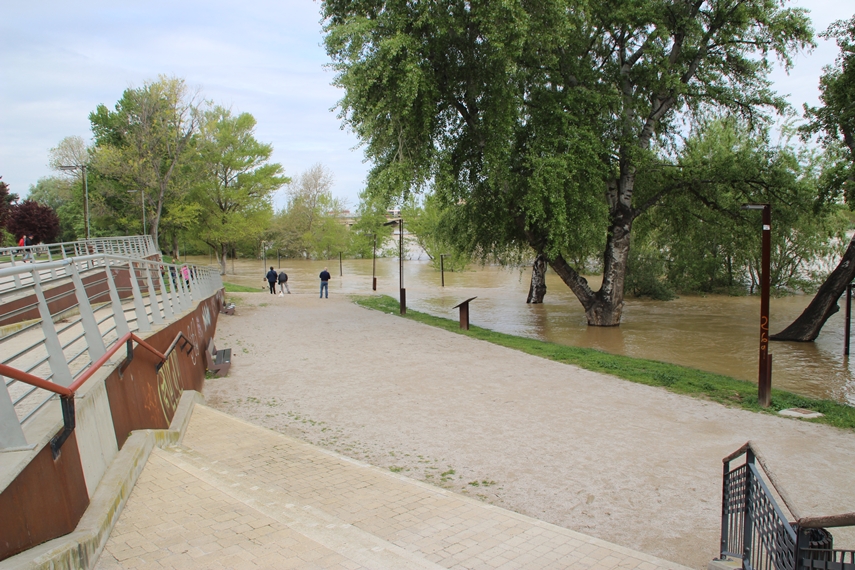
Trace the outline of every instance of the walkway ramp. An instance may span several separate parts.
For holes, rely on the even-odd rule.
[[[95,568],[105,570],[120,568],[372,568],[383,569],[412,568],[513,568],[680,569],[685,567],[434,487],[343,457],[197,404],[181,446],[153,451]]]

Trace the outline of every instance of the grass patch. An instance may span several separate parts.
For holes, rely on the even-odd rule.
[[[256,293],[261,290],[258,288],[244,286],[225,282],[222,282],[226,293],[245,293],[247,292],[252,293]]]
[[[826,424],[845,429],[855,429],[855,408],[834,401],[815,399],[776,389],[772,389],[772,402],[769,408],[760,408],[757,396],[757,385],[730,377],[674,364],[607,353],[593,349],[568,346],[505,334],[474,326],[468,331],[460,330],[458,321],[434,316],[408,309],[405,318],[456,333],[559,362],[575,365],[588,370],[609,374],[625,380],[652,386],[660,386],[672,392],[702,398],[752,411],[775,414],[782,409],[798,407],[814,410],[825,415],[820,418],[805,421]],[[392,314],[399,315],[399,302],[391,297],[383,295],[354,297],[354,302],[361,306]]]

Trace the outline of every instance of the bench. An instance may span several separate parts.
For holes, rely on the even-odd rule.
[[[228,315],[233,315],[235,312],[235,306],[234,302],[229,304],[224,304],[221,308],[220,313]]]
[[[211,339],[205,352],[206,366],[207,370],[213,372],[216,377],[222,377],[227,375],[231,365],[231,349],[217,350],[213,340]]]

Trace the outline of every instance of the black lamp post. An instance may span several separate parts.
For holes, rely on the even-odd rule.
[[[404,287],[403,266],[403,240],[404,222],[403,218],[398,218],[385,223],[384,226],[399,226],[399,288],[400,310],[400,314],[406,314],[406,291]]]
[[[449,255],[451,254],[443,253],[445,254],[440,254],[441,264],[441,286],[444,287],[444,257]]]
[[[373,242],[372,265],[372,290],[376,291],[377,287],[376,268],[376,249],[377,235],[375,232],[373,235]]]
[[[761,407],[768,407],[771,402],[771,389],[772,357],[768,351],[770,282],[771,224],[771,204],[745,204],[740,208],[746,210],[762,210],[762,233],[761,274],[760,278],[761,284],[761,304],[758,391],[758,400]]]

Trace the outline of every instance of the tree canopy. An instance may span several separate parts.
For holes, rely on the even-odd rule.
[[[198,237],[217,251],[221,270],[224,275],[229,247],[242,240],[256,240],[267,230],[273,213],[271,201],[272,193],[290,180],[282,175],[283,170],[280,164],[268,163],[273,151],[272,145],[259,143],[254,136],[256,121],[248,112],[236,116],[228,109],[217,106],[204,114],[203,126],[196,144],[198,180],[191,193],[192,203],[196,214],[193,226]]]
[[[528,247],[541,254],[581,301],[591,325],[620,324],[632,224],[637,217],[665,198],[662,194],[636,196],[636,177],[671,153],[683,121],[714,109],[739,114],[751,121],[761,121],[768,112],[785,108],[784,101],[770,91],[767,75],[775,55],[789,68],[793,53],[812,44],[812,31],[804,10],[783,8],[776,0],[657,0],[586,2],[575,0],[497,2],[454,0],[444,4],[399,0],[328,0],[323,3],[327,50],[337,73],[335,83],[346,91],[339,104],[342,119],[364,142],[366,155],[374,164],[368,183],[373,192],[392,196],[430,189],[452,213],[452,228],[460,243],[482,253]],[[598,248],[602,251],[603,286],[595,292],[571,262]]]

